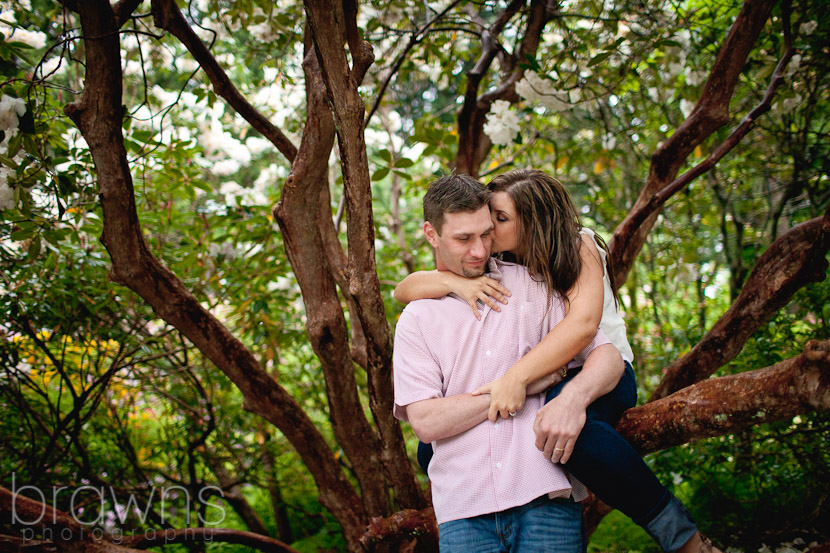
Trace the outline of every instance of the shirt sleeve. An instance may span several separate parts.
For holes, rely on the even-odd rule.
[[[430,350],[426,339],[421,331],[418,319],[409,309],[405,309],[398,321],[395,332],[393,359],[393,375],[395,402],[394,409],[394,417],[408,422],[406,407],[410,404],[423,400],[444,397],[443,384],[443,377],[439,364]]]
[[[611,343],[610,341],[600,328],[597,332],[589,345],[577,354],[574,358],[568,365],[569,368],[583,366],[589,354],[596,348],[602,345]]]

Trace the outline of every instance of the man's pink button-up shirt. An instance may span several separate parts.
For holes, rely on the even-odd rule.
[[[513,293],[500,313],[481,306],[482,321],[475,319],[467,303],[456,296],[414,301],[403,312],[396,327],[394,359],[395,416],[407,421],[406,406],[418,401],[467,393],[502,376],[517,361],[540,341],[565,315],[561,298],[555,294],[548,307],[546,286],[533,280],[523,266],[490,260],[490,276],[501,281]],[[533,424],[537,410],[544,405],[544,394],[529,395],[523,408],[513,417],[493,423],[487,420],[460,434],[433,443],[434,455],[429,466],[434,508],[438,523],[496,512],[525,504],[544,494],[566,497],[571,494],[571,486],[567,474],[535,447]],[[575,358],[571,365],[581,365],[592,349],[609,341],[599,330],[592,343]]]

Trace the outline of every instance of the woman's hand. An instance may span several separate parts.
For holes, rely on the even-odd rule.
[[[525,402],[526,394],[526,387],[518,381],[511,378],[508,373],[502,377],[490,383],[475,390],[472,395],[479,395],[489,393],[491,397],[490,402],[490,407],[488,415],[489,420],[495,422],[499,417],[506,419],[513,414],[513,415],[522,408]]]
[[[497,301],[507,305],[507,299],[511,294],[509,290],[503,286],[497,281],[487,276],[481,276],[474,278],[468,278],[456,275],[452,273],[448,273],[449,280],[446,282],[450,289],[470,305],[476,318],[480,320],[481,316],[478,310],[477,301],[481,301],[495,311],[500,311],[501,309]]]

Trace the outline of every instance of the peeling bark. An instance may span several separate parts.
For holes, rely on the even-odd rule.
[[[403,510],[389,517],[372,519],[365,533],[360,541],[365,551],[373,551],[385,543],[397,543],[408,537],[415,537],[420,539],[425,549],[438,551],[438,527],[432,507],[421,510]]]
[[[737,432],[745,428],[763,423],[784,420],[806,412],[830,410],[830,340],[820,342],[814,340],[807,344],[803,354],[764,369],[703,381],[664,398],[627,411],[616,427],[626,439],[643,454],[704,438]]]
[[[467,82],[464,101],[458,117],[459,141],[455,165],[456,172],[478,177],[480,172],[480,168],[492,145],[488,137],[484,134],[483,129],[487,114],[493,102],[502,99],[515,103],[519,98],[515,91],[515,84],[524,76],[524,71],[519,65],[529,56],[534,56],[537,51],[544,27],[553,15],[553,11],[546,0],[531,0],[530,13],[523,37],[516,52],[512,54],[508,65],[514,68],[507,75],[496,89],[479,96],[478,91],[481,82],[501,49],[496,39],[509,21],[525,4],[525,0],[513,0],[504,10],[494,24],[482,34],[482,52],[475,66],[467,75]]]
[[[729,102],[733,94],[745,62],[771,12],[776,0],[746,0],[722,45],[700,98],[691,114],[672,135],[653,153],[646,183],[628,216],[615,230],[609,244],[615,282],[619,285],[623,284],[659,213],[658,207],[653,206],[641,213],[655,195],[671,183],[694,149],[728,121]],[[636,225],[631,223],[634,218],[640,218]]]
[[[273,212],[283,234],[286,251],[306,303],[307,322],[306,327],[314,350],[321,362],[325,377],[331,420],[335,434],[351,463],[362,490],[361,526],[365,523],[367,514],[389,513],[389,507],[385,483],[376,477],[382,468],[377,453],[380,448],[378,438],[369,426],[360,403],[354,373],[355,368],[349,355],[348,330],[334,281],[330,272],[320,228],[307,222],[318,220],[323,187],[328,187],[327,164],[318,163],[319,159],[328,159],[334,142],[334,124],[323,94],[323,88],[314,51],[306,55],[304,63],[307,85],[307,119],[299,151],[283,189],[283,195]]]
[[[358,87],[374,58],[370,45],[355,34],[354,10],[346,9],[343,15],[348,21],[337,22],[337,8],[325,0],[308,0],[305,5],[315,44],[323,79],[334,118],[344,184],[345,205],[348,223],[348,292],[354,300],[356,311],[366,339],[367,367],[370,407],[381,438],[379,451],[382,456],[384,471],[395,490],[397,501],[404,507],[423,507],[428,503],[417,483],[412,465],[407,457],[400,425],[391,417],[394,395],[392,387],[392,337],[382,299],[375,261],[374,227],[370,177],[363,128],[365,109]],[[354,66],[349,67],[343,45],[348,42]],[[365,453],[369,444],[363,444]]]
[[[78,5],[84,37],[98,37],[85,39],[86,63],[85,87],[80,101],[66,107],[66,112],[81,131],[90,148],[97,174],[104,225],[102,240],[112,260],[110,279],[127,286],[144,299],[160,317],[178,329],[239,387],[245,399],[244,407],[270,421],[282,431],[305,461],[319,488],[321,503],[331,510],[346,528],[363,526],[359,499],[340,468],[325,440],[294,399],[266,373],[253,356],[220,322],[202,307],[198,301],[171,272],[152,255],[143,238],[137,216],[132,182],[121,132],[122,100],[120,53],[115,17],[107,0],[87,0]]]
[[[691,351],[674,362],[653,394],[651,399],[659,399],[709,376],[736,356],[753,333],[781,308],[789,302],[795,292],[810,283],[823,281],[829,263],[825,257],[830,249],[830,210],[824,218],[817,218],[795,227],[775,241],[757,261],[740,294],[727,311],[704,337]]]

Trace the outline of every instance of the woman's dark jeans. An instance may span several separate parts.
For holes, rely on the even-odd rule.
[[[631,365],[626,362],[625,371],[615,389],[595,401],[586,409],[586,422],[577,440],[571,457],[563,466],[589,488],[596,496],[609,505],[619,510],[637,522],[648,519],[649,514],[655,515],[668,500],[666,488],[660,483],[639,454],[614,428],[624,411],[636,405],[637,394],[635,377]],[[570,371],[566,378],[547,392],[546,403],[557,397],[564,387],[579,371]]]
[[[659,481],[646,464],[641,456],[614,428],[623,412],[636,404],[636,382],[632,366],[626,361],[624,373],[614,390],[596,400],[586,409],[586,422],[578,438],[569,461],[563,466],[604,502],[622,512],[648,531],[665,551],[674,551],[690,539],[697,529],[685,509]],[[432,456],[431,444],[418,443],[418,462],[425,471]],[[548,391],[546,402],[558,396],[563,388],[580,370],[575,369],[569,371],[565,379]]]

